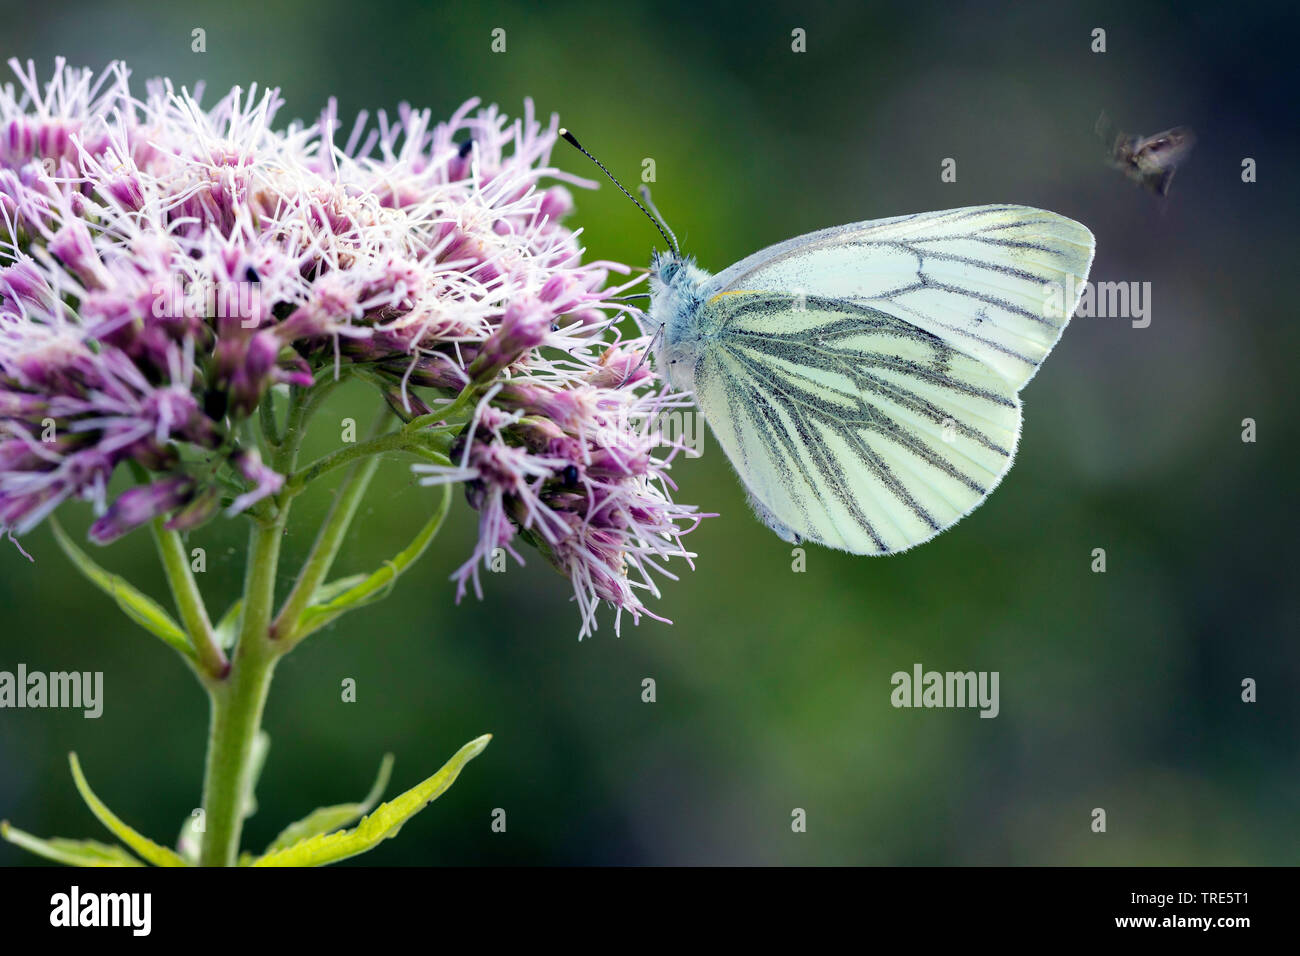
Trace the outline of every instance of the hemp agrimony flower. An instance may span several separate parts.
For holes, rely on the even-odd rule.
[[[653,427],[657,412],[671,403],[639,356],[644,341],[618,343],[609,321],[624,311],[606,284],[614,263],[583,263],[576,235],[559,222],[574,204],[562,182],[584,183],[548,166],[558,122],[538,123],[530,102],[516,121],[470,100],[445,124],[406,106],[370,125],[363,113],[340,147],[333,104],[312,125],[272,129],[281,101],[276,91],[234,90],[212,106],[164,81],[152,81],[143,100],[133,97],[121,64],[98,76],[64,67],[42,88],[32,67],[11,63],[19,82],[0,91],[0,528],[23,535],[69,497],[89,500],[97,514],[90,538],[104,544],[160,516],[171,529],[192,530],[222,510],[233,516],[279,493],[289,477],[264,462],[253,426],[272,393],[357,373],[377,387],[400,418],[418,421],[411,442],[437,434],[452,464],[425,466],[427,482],[464,481],[469,502],[480,512],[480,542],[457,576],[460,594],[499,548],[520,559],[516,539],[535,545],[574,584],[584,635],[594,629],[600,600],[638,616],[646,611],[641,599],[697,518],[670,499],[664,473],[670,453]],[[146,480],[111,499],[110,479],[131,465]]]
[[[437,535],[455,482],[479,515],[479,544],[455,575],[457,598],[481,585],[478,570],[533,546],[571,582],[580,613],[579,637],[594,631],[601,602],[638,620],[671,558],[692,559],[680,543],[700,515],[671,500],[667,469],[677,449],[655,427],[663,411],[683,405],[644,363],[645,335],[622,339],[618,323],[635,326],[636,314],[620,297],[641,278],[609,284],[625,265],[584,261],[577,234],[560,222],[574,207],[567,185],[592,186],[549,165],[558,122],[540,123],[530,101],[514,120],[471,99],[443,124],[408,106],[359,118],[342,137],[332,101],[314,123],[275,124],[282,102],[276,90],[236,89],[207,107],[202,94],[152,80],[138,99],[121,63],[97,75],[57,63],[53,80],[40,84],[33,66],[10,61],[18,82],[0,86],[0,530],[16,540],[70,500],[87,501],[95,514],[88,537],[101,545],[149,524],[181,619],[93,561],[54,523],[55,536],[74,564],[140,624],[181,652],[211,697],[213,721],[203,793],[204,831],[183,830],[176,853],[146,839],[104,810],[72,757],[76,785],[106,826],[146,861],[170,865],[317,865],[365,851],[441,793],[487,744],[486,734],[461,748],[442,770],[371,813],[387,779],[387,761],[372,796],[349,818],[317,813],[289,826],[261,857],[240,856],[240,833],[267,744],[260,717],[276,661],[312,632],[382,595]],[[414,541],[371,574],[326,580],[381,454],[412,455],[422,483],[436,485]],[[244,594],[213,624],[180,538],[221,515],[248,520],[249,541]],[[325,395],[346,378],[369,385],[377,414],[371,437],[344,441],[316,461],[299,462],[303,438]],[[344,474],[333,504],[287,596],[275,593],[281,545],[294,499],[313,481],[338,470]],[[0,836],[61,862],[131,861],[124,848],[43,840],[2,824]],[[368,812],[364,826],[335,832]]]

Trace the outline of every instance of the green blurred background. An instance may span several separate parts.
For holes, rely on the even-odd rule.
[[[1017,465],[989,501],[956,529],[906,556],[868,560],[810,547],[806,573],[792,573],[790,549],[754,520],[716,443],[675,469],[681,499],[721,513],[689,539],[700,560],[654,607],[677,623],[614,630],[608,612],[596,637],[580,643],[567,585],[538,559],[486,579],[486,599],[454,605],[448,576],[470,551],[475,519],[458,495],[449,529],[388,600],[316,636],[280,666],[266,716],[273,744],[245,844],[256,849],[309,808],[362,796],[385,749],[398,756],[391,793],[432,771],[465,740],[490,730],[496,739],[444,797],[359,863],[910,864],[1293,864],[1298,858],[1295,470],[1295,76],[1287,65],[1299,21],[1283,8],[1209,4],[879,4],[479,3],[462,7],[332,0],[130,5],[101,1],[16,6],[4,16],[3,54],[35,59],[44,77],[58,53],[89,67],[125,57],[138,81],[162,73],[183,84],[279,86],[288,102],[281,118],[310,117],[334,94],[344,116],[406,100],[445,116],[471,94],[518,112],[526,95],[562,118],[614,170],[635,181],[646,156],[657,162],[656,200],[688,250],[714,271],[768,243],[841,222],[985,202],[1036,204],[1083,220],[1098,236],[1093,279],[1153,283],[1152,325],[1138,330],[1120,318],[1078,318],[1025,394],[1026,426]],[[43,528],[25,540],[36,565],[0,548],[0,668],[103,670],[106,706],[97,722],[61,711],[0,711],[0,815],[39,835],[106,837],[74,792],[64,755],[75,748],[100,796],[131,824],[168,843],[199,799],[206,700],[176,657],[77,577]],[[1134,133],[1191,124],[1201,139],[1163,204],[1104,166],[1092,127],[1101,109]],[[349,542],[340,572],[366,571],[399,548],[434,500],[399,463],[388,463]],[[972,710],[893,710],[889,675],[919,662],[931,669],[1000,671],[1001,716],[981,721]],[[576,198],[590,256],[645,264],[654,231],[606,185]],[[209,603],[224,608],[242,573],[243,526],[217,521],[193,537],[209,551]],[[137,534],[95,556],[161,597],[164,586],[147,535]],[[291,574],[328,493],[304,507],[286,550]],[[335,397],[338,416],[364,411],[351,392]],[[1242,678],[1259,681],[1259,703],[1240,702]],[[1259,183],[1240,182],[1244,156],[1258,160]],[[1091,808],[1107,809],[1108,833],[1090,832]],[[566,169],[590,176],[585,159],[556,151]],[[1089,52],[1092,28],[1106,28],[1108,53]],[[1242,418],[1258,420],[1258,443],[1240,441]],[[507,53],[490,52],[492,28],[507,29]],[[957,183],[939,181],[943,158],[957,159]],[[192,28],[207,30],[207,53],[190,52]],[[358,702],[341,703],[340,681],[357,680]],[[657,680],[658,702],[641,702],[642,678]],[[807,810],[807,833],[791,832],[791,809]],[[507,810],[507,833],[490,832],[490,813]],[[0,843],[0,864],[34,862]],[[1107,549],[1107,573],[1089,571],[1096,547]],[[793,28],[807,30],[807,53],[791,52]],[[65,508],[65,522],[82,530],[89,515]]]

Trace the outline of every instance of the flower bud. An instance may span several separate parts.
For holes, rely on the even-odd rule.
[[[178,476],[146,485],[136,486],[122,493],[109,507],[107,512],[93,523],[89,531],[89,538],[97,544],[107,544],[139,526],[184,504],[194,489],[194,481],[187,476]]]
[[[527,352],[541,345],[550,329],[551,313],[536,302],[511,303],[507,308],[498,327],[486,341],[482,350],[469,367],[469,375],[476,382],[480,383],[489,381]]]

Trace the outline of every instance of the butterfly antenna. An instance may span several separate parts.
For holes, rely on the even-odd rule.
[[[671,230],[665,231],[666,226],[661,226],[660,221],[616,179],[609,169],[580,144],[574,135],[566,129],[562,128],[558,131],[559,136],[565,140],[599,167],[614,185],[645,214],[652,223],[676,256],[680,257],[680,252],[675,239],[671,234]]]
[[[649,186],[643,183],[639,188],[639,192],[645,204],[655,216],[671,238],[674,251],[678,248],[675,234],[653,202],[650,191]]]

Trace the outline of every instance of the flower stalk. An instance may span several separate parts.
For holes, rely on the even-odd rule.
[[[229,663],[224,652],[216,642],[211,623],[202,597],[190,568],[189,561],[179,534],[165,528],[163,519],[154,519],[151,526],[161,561],[184,627],[197,656],[203,675],[210,680],[220,680],[228,673]]]
[[[442,436],[425,433],[410,433],[406,429],[370,438],[360,443],[348,445],[324,456],[293,475],[286,485],[289,495],[297,495],[310,483],[336,469],[365,458],[381,455],[387,452],[412,451],[423,448],[445,451],[450,445],[450,439],[442,440]]]
[[[210,687],[210,727],[203,793],[204,825],[200,863],[207,866],[232,866],[237,859],[246,795],[252,791],[251,771],[254,741],[261,727],[263,713],[278,654],[269,636],[275,585],[287,509],[266,524],[255,523],[251,529],[245,577],[242,620],[233,663],[225,677]]]
[[[210,690],[210,724],[203,791],[204,825],[199,863],[205,866],[233,866],[237,863],[245,809],[245,801],[253,786],[251,778],[253,753],[278,655],[264,636],[259,640],[241,643],[229,674]],[[274,559],[264,543],[255,550],[258,560],[250,563],[250,569],[260,566],[265,570]]]

